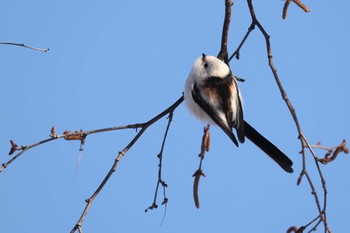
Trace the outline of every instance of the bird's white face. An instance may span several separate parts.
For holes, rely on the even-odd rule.
[[[196,60],[193,66],[190,77],[192,75],[194,83],[195,82],[202,82],[208,78],[213,77],[223,78],[227,76],[230,72],[230,68],[224,62],[213,56],[209,56],[203,55]]]

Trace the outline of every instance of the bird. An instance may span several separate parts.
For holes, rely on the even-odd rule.
[[[209,124],[219,126],[238,148],[239,143],[244,143],[246,137],[270,157],[283,169],[289,173],[293,173],[293,162],[277,147],[262,135],[247,122],[243,118],[242,97],[236,79],[228,65],[216,57],[203,54],[194,63],[185,83],[184,94],[185,104],[192,114],[201,120]],[[233,128],[236,131],[237,139],[233,132]]]

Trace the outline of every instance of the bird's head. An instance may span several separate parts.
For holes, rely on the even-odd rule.
[[[196,80],[194,81],[200,82],[205,80],[211,77],[223,78],[230,74],[230,70],[229,66],[222,61],[215,57],[202,54],[202,56],[197,59],[194,64],[192,68],[192,77]]]

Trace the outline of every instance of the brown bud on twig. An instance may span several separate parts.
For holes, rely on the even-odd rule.
[[[82,134],[80,141],[81,139],[81,145],[84,145],[85,144],[85,140],[87,136],[87,134],[83,133],[85,134]],[[81,131],[82,133],[82,130]]]
[[[70,130],[65,130],[63,133],[63,135],[67,135],[71,133]]]
[[[162,203],[160,204],[162,205],[166,205],[168,202],[168,198],[165,197]]]
[[[77,131],[76,131],[73,133],[72,134],[69,130],[65,130],[67,131],[63,131],[65,132],[62,134],[66,136],[62,137],[66,140],[80,140],[82,145],[84,145],[85,141],[85,139],[87,135],[83,130]]]
[[[148,212],[148,210],[152,210],[158,208],[158,205],[154,202],[151,206],[146,209],[145,208],[145,212]]]
[[[15,144],[13,140],[10,140],[11,148],[9,154],[10,155],[12,155],[15,151],[20,150],[20,149],[16,143]]]
[[[51,134],[55,135],[56,130],[54,125],[51,129]]]
[[[64,136],[64,139],[69,140],[80,140],[80,136],[75,133],[71,133],[69,130],[65,130],[63,134],[67,136]]]
[[[53,138],[56,138],[57,137],[56,132],[55,126],[53,126],[50,131],[51,132],[49,136]]]
[[[165,182],[166,181],[160,180],[160,184],[165,188],[169,187],[168,186]]]
[[[302,180],[302,178],[304,174],[304,173],[305,172],[301,173],[297,181],[297,186],[299,186]]]
[[[306,229],[304,228],[306,227],[302,226],[299,228],[295,227],[297,226],[294,226],[290,227],[287,231],[287,233],[304,233],[302,232]]]

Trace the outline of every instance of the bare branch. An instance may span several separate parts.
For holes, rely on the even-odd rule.
[[[247,32],[242,41],[234,53],[230,56],[229,61],[234,57],[239,58],[239,52],[248,37],[255,26],[259,28],[265,39],[267,52],[268,63],[271,70],[275,79],[277,85],[280,91],[282,98],[285,102],[292,116],[296,126],[301,144],[301,152],[303,160],[303,168],[300,176],[296,184],[300,184],[303,176],[305,175],[312,190],[319,213],[319,216],[324,224],[326,232],[331,232],[328,226],[326,218],[326,214],[327,192],[326,183],[321,170],[317,161],[317,157],[313,151],[311,147],[303,133],[297,117],[296,112],[284,89],[280,80],[276,69],[273,63],[273,57],[270,42],[270,37],[258,20],[256,16],[252,2],[252,0],[247,0],[248,7],[251,15],[252,22]],[[315,160],[317,170],[322,184],[324,198],[323,209],[321,207],[318,196],[311,179],[306,170],[305,147],[307,147],[313,156]]]
[[[221,60],[223,60],[227,65],[229,61],[228,58],[228,51],[227,47],[228,39],[228,35],[230,23],[231,15],[231,7],[233,4],[234,3],[230,0],[225,0],[225,15],[222,33],[221,45],[221,49],[218,55],[216,56]]]
[[[80,232],[82,228],[82,224],[84,220],[86,215],[90,208],[95,198],[97,197],[104,186],[108,181],[112,174],[115,172],[120,161],[123,157],[128,151],[136,142],[147,129],[150,126],[168,114],[172,114],[175,109],[183,102],[184,98],[182,95],[177,101],[161,113],[156,116],[145,123],[141,124],[141,129],[125,148],[119,152],[111,168],[99,186],[90,198],[87,199],[86,202],[87,203],[79,219],[76,224],[71,231],[71,233],[73,233],[78,230]],[[168,120],[168,122],[168,127],[170,124]],[[164,138],[163,143],[165,140]],[[166,132],[168,131],[167,129]]]
[[[8,161],[5,164],[4,162],[0,168],[0,173],[6,168],[15,160],[24,153],[30,149],[45,143],[55,140],[55,138],[49,138],[36,143],[32,144],[28,146],[21,146],[21,148],[17,150],[20,150],[20,152],[18,153]],[[12,154],[11,151],[12,153],[13,144],[11,148],[10,154]]]
[[[9,42],[0,42],[0,44],[6,45],[10,45],[22,47],[29,49],[30,49],[42,52],[48,52],[49,50],[49,48],[45,49],[35,47],[29,46],[28,46],[24,44]]]
[[[256,16],[252,0],[247,0],[247,2],[252,22],[238,47],[230,57],[228,53],[228,39],[233,1],[229,0],[225,0],[225,15],[222,32],[221,47],[218,58],[228,64],[233,58],[239,59],[241,49],[253,30],[257,27],[264,37],[266,44],[266,50],[268,63],[280,92],[280,93],[290,112],[296,126],[301,146],[302,166],[302,170],[296,184],[299,185],[304,177],[309,185],[317,207],[317,217],[312,220],[307,224],[298,228],[294,226],[288,229],[288,232],[296,232],[301,233],[307,228],[311,228],[309,232],[315,230],[319,225],[323,223],[325,232],[332,233],[328,225],[326,212],[327,208],[327,190],[326,183],[320,165],[328,163],[336,159],[340,152],[348,153],[345,140],[338,146],[327,148],[320,145],[310,145],[303,132],[301,127],[295,110],[285,91],[273,62],[273,58],[269,35],[259,21]],[[183,102],[184,98],[182,95],[176,102],[159,114],[147,122],[85,131],[81,130],[72,132],[66,129],[62,134],[56,134],[56,128],[52,126],[49,138],[43,140],[29,145],[19,146],[13,140],[9,140],[11,145],[9,155],[16,154],[0,167],[0,173],[14,161],[27,151],[35,147],[58,139],[73,140],[79,140],[82,148],[88,135],[98,133],[126,129],[136,129],[140,128],[140,130],[134,137],[116,156],[109,171],[91,196],[86,201],[86,205],[74,227],[72,228],[71,233],[77,232],[82,233],[82,224],[94,200],[100,193],[118,167],[119,162],[150,126],[159,120],[168,115],[168,123],[165,130],[159,154],[157,155],[159,160],[158,177],[153,201],[152,205],[145,210],[147,211],[158,207],[157,202],[158,192],[161,184],[163,191],[163,203],[166,209],[168,200],[166,196],[166,192],[167,185],[162,177],[163,152],[173,116],[173,111]],[[202,169],[202,164],[205,153],[209,151],[210,145],[209,125],[204,128],[201,147],[199,167],[194,174],[193,195],[196,208],[200,207],[198,192],[200,177],[205,175]],[[306,158],[306,151],[309,151],[313,157],[323,191],[323,197],[320,197],[307,169]],[[291,2],[293,2],[307,13],[311,11],[299,0],[285,0],[282,17],[285,19]],[[17,46],[48,53],[49,49],[38,48],[17,43],[5,42],[0,42],[0,44]],[[319,159],[313,149],[320,149],[328,151],[324,157]],[[323,199],[323,203],[319,200]]]
[[[163,154],[165,143],[167,137],[171,122],[172,122],[173,112],[170,112],[169,114],[167,127],[166,128],[162,143],[160,151],[158,155],[157,156],[159,160],[158,169],[158,178],[157,182],[156,187],[154,198],[152,205],[145,210],[146,213],[148,210],[152,210],[158,207],[157,203],[156,202],[158,194],[159,186],[161,183],[163,190],[163,200],[162,205],[166,205],[168,201],[167,197],[166,196],[166,191],[167,185],[163,179],[162,178],[162,168]]]
[[[256,24],[252,23],[244,37],[236,50],[229,58],[228,62],[230,62],[234,56],[238,61],[240,57],[240,50],[248,37],[249,37],[250,33],[255,29],[255,25]]]
[[[15,147],[11,142],[11,149],[9,154],[11,155],[16,151],[21,151],[18,153],[8,161],[7,162],[2,164],[0,168],[0,173],[6,168],[15,160],[21,156],[22,154],[31,149],[38,146],[52,141],[57,140],[62,138],[66,140],[80,140],[82,143],[88,135],[97,133],[106,132],[125,129],[135,129],[143,127],[144,123],[138,123],[136,124],[131,124],[123,126],[112,127],[92,130],[86,131],[82,131],[82,130],[71,133],[67,130],[62,135],[58,135],[54,132],[57,130],[53,127],[51,130],[50,138],[37,142],[27,146],[23,146],[19,147],[15,144]]]
[[[76,232],[74,231],[82,232],[82,223],[94,200],[98,195],[113,173],[115,172],[119,162],[122,158],[127,152],[136,142],[146,130],[150,126],[162,118],[169,113],[169,118],[168,123],[160,152],[162,155],[164,147],[167,134],[169,129],[173,114],[173,111],[183,102],[184,98],[182,95],[177,101],[165,110],[153,118],[148,121],[144,123],[131,124],[123,126],[112,127],[93,130],[87,131],[82,131],[82,130],[71,133],[67,130],[61,135],[56,135],[56,128],[52,126],[51,131],[50,138],[41,141],[27,146],[19,146],[11,140],[11,149],[10,154],[11,154],[18,150],[21,151],[12,158],[7,162],[2,164],[2,167],[0,167],[0,172],[10,165],[12,162],[30,149],[48,142],[60,139],[62,138],[66,140],[80,140],[83,145],[86,137],[91,134],[111,131],[125,129],[130,129],[141,128],[141,129],[125,148],[119,152],[111,168],[101,183],[90,198],[86,199],[86,205],[77,223],[73,228],[71,232]],[[165,189],[166,185],[164,181],[161,180],[161,176],[159,175],[160,182]],[[166,204],[167,200],[164,191],[164,199],[163,204]],[[159,170],[159,174],[161,174],[161,170]]]

